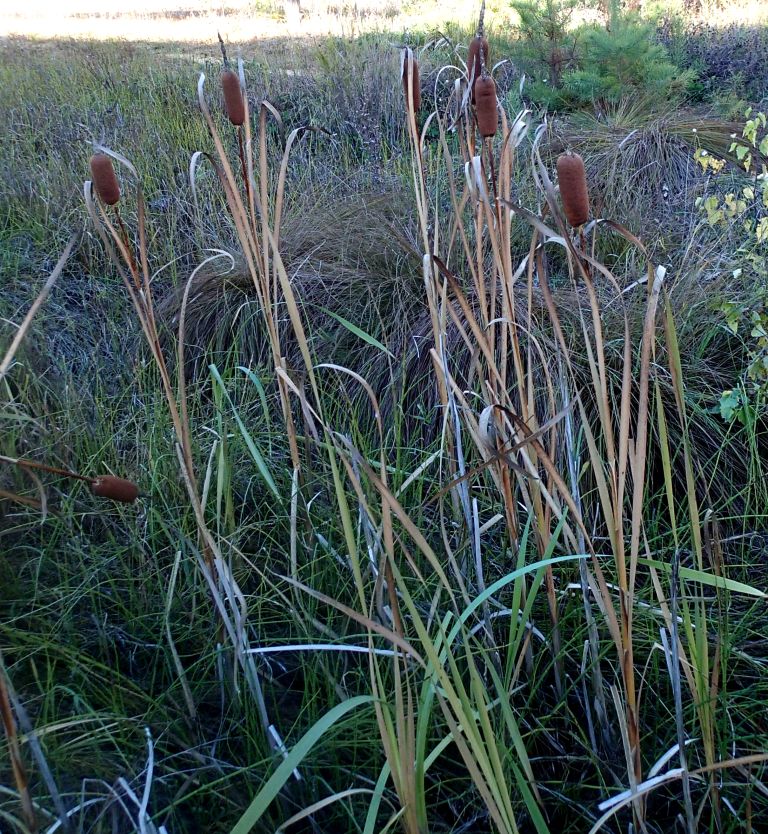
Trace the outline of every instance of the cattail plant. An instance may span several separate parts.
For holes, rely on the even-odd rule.
[[[243,132],[246,119],[246,106],[244,84],[244,76],[241,82],[242,66],[240,75],[231,69],[225,46],[220,34],[219,41],[223,62],[223,69],[220,76],[224,100],[225,112],[231,124],[236,128],[238,145],[238,153],[243,181],[245,186],[247,203],[251,203],[250,184]]]
[[[569,223],[572,227],[577,228],[587,222],[589,215],[589,200],[584,163],[581,156],[571,152],[567,152],[558,157],[556,164],[559,183],[564,212]]]
[[[113,206],[117,204],[120,198],[120,189],[111,158],[105,153],[98,152],[91,155],[90,164],[93,184],[100,199],[107,205]]]
[[[125,254],[126,260],[130,263],[131,273],[138,289],[138,272],[133,245],[118,210],[118,203],[120,199],[120,188],[115,172],[111,156],[99,149],[101,146],[95,146],[95,151],[90,160],[90,165],[92,177],[92,186],[102,203],[113,208],[121,243]],[[135,169],[128,163],[128,167],[135,174]],[[118,157],[124,163],[128,162],[123,157]],[[90,190],[90,184],[85,187]]]
[[[467,65],[468,81],[471,91],[472,102],[475,103],[475,85],[482,75],[483,67],[488,65],[489,57],[489,45],[487,39],[479,33],[472,40],[469,45],[467,61]]]
[[[111,475],[103,475],[95,478],[87,476],[65,469],[48,465],[36,461],[0,455],[0,462],[7,463],[24,470],[37,470],[89,483],[92,492],[95,496],[108,498],[125,503],[133,503],[139,496],[139,487],[131,481]]]
[[[406,101],[406,105],[409,111],[412,105],[414,114],[420,110],[421,106],[421,98],[419,69],[417,60],[413,52],[410,48],[405,48],[403,52],[401,66],[401,73],[404,92]]]
[[[232,69],[226,68],[221,72],[221,80],[226,114],[231,123],[237,127],[242,126],[245,120],[245,110],[242,90],[239,77]]]
[[[474,89],[476,116],[479,131],[482,137],[487,138],[494,136],[497,132],[499,119],[497,106],[496,87],[492,78],[486,74],[476,80]]]
[[[475,84],[485,74],[489,59],[489,45],[484,33],[485,0],[482,0],[475,37],[471,41],[468,49],[467,68],[471,102],[475,104]]]
[[[131,481],[110,475],[103,475],[91,481],[91,491],[95,496],[107,498],[123,503],[134,503],[139,496],[139,489],[137,485]]]

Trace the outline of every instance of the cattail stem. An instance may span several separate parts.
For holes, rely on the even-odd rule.
[[[91,483],[96,479],[73,472],[67,470],[51,466],[38,462],[24,459],[12,458],[4,455],[0,455],[0,461],[23,468],[36,469],[63,476]]]
[[[82,475],[68,470],[33,461],[0,455],[0,461],[14,465],[24,469],[32,469],[39,470],[88,483],[93,494],[97,496],[107,498],[124,503],[133,503],[140,494],[138,486],[131,481],[111,475],[103,475],[96,478]]]
[[[238,149],[241,166],[242,175],[245,187],[246,197],[246,206],[251,206],[251,192],[246,161],[242,126],[238,126],[237,130],[238,138]]]
[[[493,151],[492,137],[484,137],[483,144],[487,154],[490,172],[491,181],[495,203],[497,208],[497,212],[500,220],[500,204],[498,198],[497,185],[497,181]]]
[[[137,289],[141,290],[141,284],[139,276],[138,268],[135,257],[133,246],[119,212],[115,205],[115,215],[120,232],[120,235],[128,256],[128,264]]]
[[[29,783],[27,773],[22,760],[15,719],[13,713],[9,693],[9,684],[6,683],[4,663],[0,667],[0,721],[3,727],[9,750],[9,758],[14,779],[17,789],[24,819],[28,830],[33,833],[39,831],[37,821],[29,789]]]
[[[223,64],[226,71],[230,66],[224,42],[221,36],[220,32],[217,32],[217,36],[222,54]]]
[[[578,251],[580,255],[586,254],[587,246],[586,237],[583,226],[579,228],[579,247]],[[587,259],[582,257],[581,260],[588,277],[592,279],[592,267],[590,263]]]

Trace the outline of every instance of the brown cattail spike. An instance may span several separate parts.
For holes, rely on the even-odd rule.
[[[496,90],[495,84],[492,78],[486,75],[475,82],[475,109],[479,132],[483,138],[494,136],[498,128],[498,116]]]
[[[587,222],[589,215],[589,198],[583,159],[580,155],[569,152],[559,155],[556,164],[561,197],[566,218],[572,227],[577,228]]]
[[[109,475],[99,477],[92,481],[91,486],[92,493],[97,496],[111,499],[115,501],[126,503],[132,503],[139,497],[139,489],[137,485],[128,480]]]
[[[232,69],[226,69],[221,74],[221,80],[223,91],[226,114],[232,124],[236,126],[243,125],[245,118],[245,109],[240,81],[238,76]]]
[[[489,56],[489,45],[486,38],[479,35],[472,39],[469,45],[467,61],[468,82],[472,91],[472,101],[475,102],[474,83],[481,77],[483,66],[488,66]]]
[[[411,95],[412,93],[413,109],[415,114],[421,109],[421,97],[419,67],[415,56],[410,48],[406,48],[403,53],[402,68],[402,80],[406,103],[407,108],[410,108]],[[412,73],[412,82],[409,89],[409,72]]]
[[[100,199],[107,205],[114,205],[120,200],[120,187],[113,166],[111,158],[107,154],[101,153],[95,153],[90,160],[90,165],[94,187]]]

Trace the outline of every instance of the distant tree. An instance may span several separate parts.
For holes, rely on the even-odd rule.
[[[575,100],[581,102],[595,101],[599,103],[614,102],[627,95],[640,94],[665,97],[683,92],[691,79],[691,73],[682,72],[670,61],[665,48],[654,41],[652,26],[640,20],[636,15],[615,15],[608,28],[595,27],[584,32],[580,67],[566,74],[562,80],[563,89]]]
[[[523,62],[531,76],[527,94],[533,99],[554,108],[582,106],[593,102],[600,106],[629,95],[668,96],[683,92],[691,80],[693,74],[680,71],[670,60],[664,47],[656,42],[652,26],[637,15],[626,11],[627,2],[620,0],[512,0],[511,6],[519,15]],[[573,28],[576,10],[589,7],[600,9],[605,25],[584,25]]]
[[[586,5],[582,0],[513,0],[511,6],[517,13],[520,20],[519,27],[526,59],[533,64],[546,67],[549,85],[555,89],[560,88],[563,73],[570,66],[574,56],[574,38],[570,26],[575,10]]]

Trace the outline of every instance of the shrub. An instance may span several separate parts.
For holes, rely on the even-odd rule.
[[[762,101],[768,94],[768,76],[765,65],[768,48],[768,28],[763,26],[730,26],[722,28],[698,22],[688,27],[679,19],[667,18],[659,24],[656,33],[656,41],[664,46],[674,61],[682,68],[694,71],[697,75],[696,85],[702,98],[715,99],[732,93],[756,102]]]
[[[728,421],[737,418],[744,422],[748,411],[765,405],[768,395],[768,270],[765,265],[768,254],[768,169],[765,161],[768,156],[768,119],[764,113],[753,114],[748,110],[741,136],[735,139],[730,148],[740,164],[736,171],[726,171],[725,162],[701,149],[694,155],[699,166],[713,177],[708,193],[698,198],[697,205],[706,224],[721,235],[738,258],[738,265],[728,264],[734,284],[744,288],[741,293],[731,293],[717,304],[728,330],[743,339],[745,361],[740,377],[732,389],[723,391],[720,402],[720,415]]]

